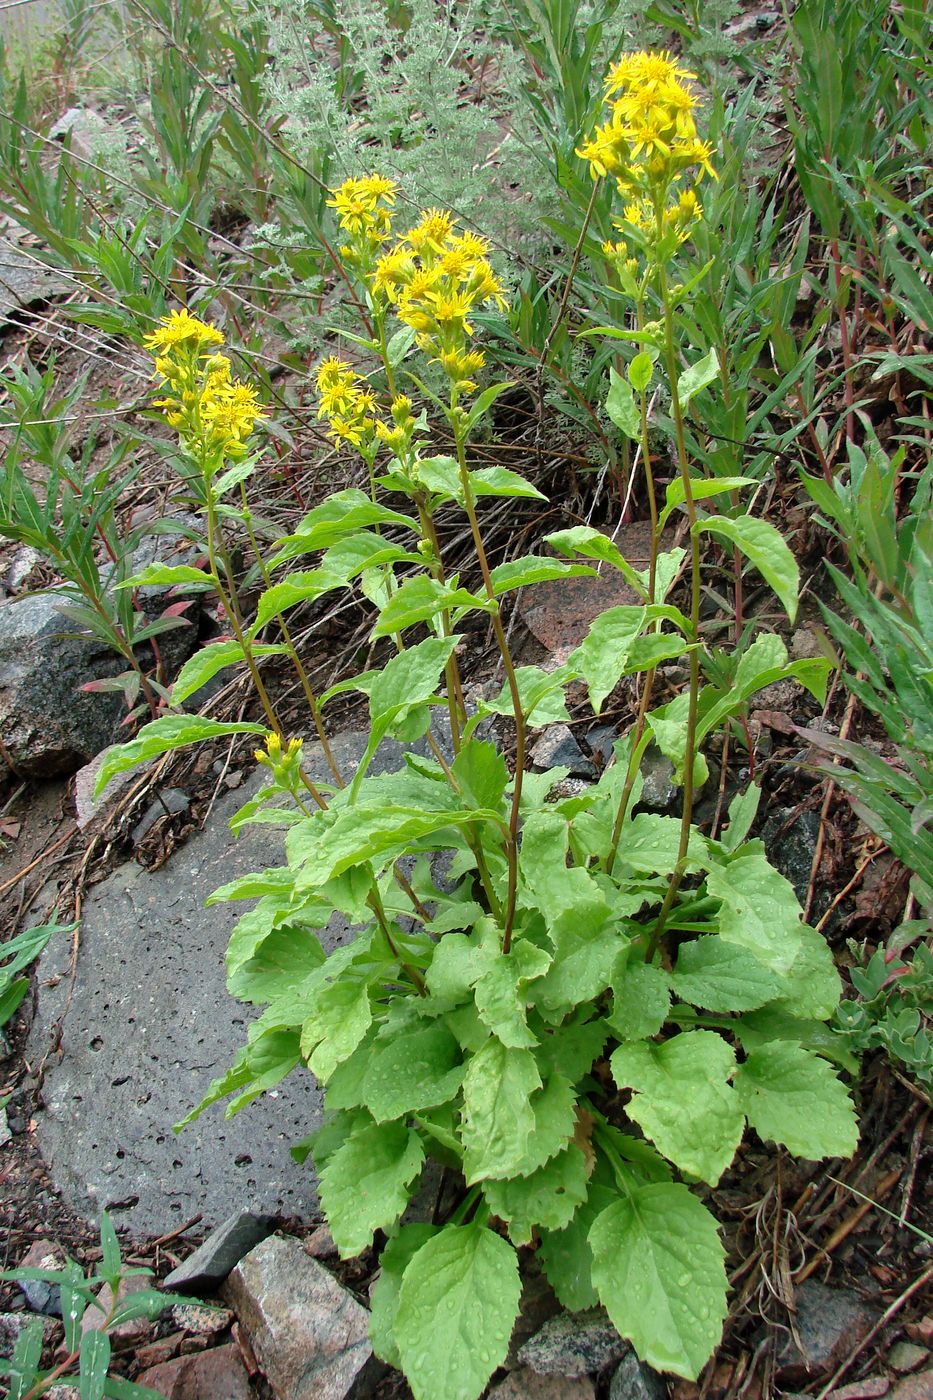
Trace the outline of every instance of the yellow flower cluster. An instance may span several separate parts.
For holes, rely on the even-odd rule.
[[[612,177],[627,204],[622,219],[614,223],[625,241],[604,245],[604,253],[633,266],[632,252],[657,245],[670,233],[674,243],[684,242],[703,212],[692,188],[677,188],[691,170],[717,178],[712,165],[713,147],[699,139],[694,116],[696,100],[686,81],[696,76],[680,67],[667,52],[640,52],[624,56],[607,77],[605,96],[611,115],[575,153],[589,163],[593,179]]]
[[[318,419],[327,419],[329,426],[327,435],[335,442],[346,441],[366,454],[372,449],[377,429],[375,414],[376,403],[374,394],[348,364],[338,358],[329,358],[319,366],[316,379],[319,402]]]
[[[466,393],[476,388],[473,378],[485,361],[482,353],[467,348],[474,330],[468,318],[475,307],[491,300],[504,307],[503,291],[488,260],[488,241],[470,232],[459,233],[450,214],[431,208],[422,214],[421,221],[403,235],[395,247],[378,260],[372,282],[373,293],[384,295],[394,306],[399,319],[416,331],[418,347],[430,353],[457,389]]]
[[[370,275],[376,257],[390,237],[392,211],[398,187],[395,182],[377,174],[347,179],[340,187],[332,191],[334,197],[326,202],[338,213],[340,228],[350,236],[348,242],[340,247],[340,254],[347,263],[357,268],[365,278]]]
[[[247,452],[247,443],[256,423],[263,418],[254,387],[233,378],[229,359],[215,350],[223,342],[223,335],[217,328],[190,315],[186,308],[162,318],[158,328],[144,339],[145,346],[155,354],[155,374],[169,392],[165,397],[154,400],[154,405],[163,409],[166,420],[193,449],[200,447],[209,459],[242,458]]]
[[[300,768],[303,746],[303,739],[293,738],[288,741],[287,748],[283,749],[281,736],[275,732],[270,732],[266,739],[264,748],[255,750],[254,755],[257,763],[270,769],[274,780],[280,786],[290,790],[296,785],[300,778]]]

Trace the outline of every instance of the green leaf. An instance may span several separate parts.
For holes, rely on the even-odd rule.
[[[487,1180],[483,1187],[485,1198],[493,1213],[508,1224],[510,1238],[516,1246],[528,1244],[532,1240],[535,1227],[556,1230],[565,1228],[587,1196],[587,1170],[583,1151],[573,1142],[531,1174],[502,1181]]]
[[[490,1177],[507,1177],[516,1169],[524,1154],[535,1125],[535,1115],[530,1100],[533,1091],[541,1086],[541,1079],[533,1056],[529,1049],[506,1047],[496,1036],[491,1036],[469,1062],[463,1082],[464,1108],[461,1134],[464,1148],[464,1171],[468,1184]]]
[[[511,590],[562,577],[593,576],[596,571],[588,565],[570,564],[540,556],[530,555],[511,560],[491,570],[492,589],[497,597]]]
[[[738,793],[731,799],[728,809],[728,824],[720,839],[720,844],[725,851],[734,852],[744,843],[748,836],[757,813],[762,793],[761,787],[755,783],[750,783],[744,793]]]
[[[773,1041],[783,1041],[798,1044],[840,1065],[850,1074],[857,1075],[859,1068],[858,1058],[848,1050],[843,1036],[821,1021],[798,1018],[776,1004],[769,1004],[737,1019],[733,1023],[736,1036],[747,1053]]]
[[[216,674],[227,667],[245,661],[245,654],[241,645],[235,640],[207,644],[185,662],[171,689],[171,703],[177,707],[196,692]],[[288,649],[283,645],[252,644],[251,651],[254,656],[283,655]]]
[[[21,1004],[29,988],[29,978],[16,978],[0,992],[0,1028],[7,1024]]]
[[[538,1254],[552,1288],[563,1306],[575,1312],[596,1306],[600,1301],[592,1280],[593,1256],[588,1237],[591,1226],[599,1214],[617,1199],[618,1192],[591,1178],[586,1202],[579,1208],[568,1227],[556,1232],[543,1231]]]
[[[572,1084],[561,1073],[553,1073],[541,1091],[533,1096],[531,1105],[534,1115],[534,1128],[529,1138],[527,1148],[515,1169],[515,1175],[527,1176],[538,1170],[552,1157],[562,1150],[572,1138],[577,1124],[576,1115],[577,1097]]]
[[[401,1123],[371,1124],[354,1134],[329,1158],[320,1173],[320,1196],[330,1229],[341,1256],[345,1258],[357,1255],[370,1244],[376,1229],[390,1229],[402,1214],[410,1196],[410,1186],[421,1170],[425,1156],[418,1134]]]
[[[375,1354],[389,1365],[400,1368],[401,1360],[395,1341],[394,1332],[401,1285],[404,1272],[414,1254],[438,1232],[439,1227],[428,1223],[414,1222],[401,1226],[397,1235],[388,1240],[380,1256],[378,1274],[370,1296],[371,1309],[369,1335]]]
[[[648,351],[642,351],[635,355],[628,367],[628,378],[634,390],[642,394],[650,382],[654,371],[654,358]]]
[[[694,500],[705,499],[739,490],[756,483],[752,478],[738,477],[691,478],[691,493]],[[682,477],[678,475],[671,480],[666,489],[665,504],[659,518],[659,530],[663,528],[674,509],[685,502],[685,489]]]
[[[675,995],[691,1005],[715,1012],[744,1011],[756,1009],[777,996],[781,985],[777,977],[748,950],[734,943],[726,942],[713,934],[682,945],[679,951],[676,968],[670,978]]]
[[[500,395],[514,386],[514,381],[505,380],[494,383],[481,392],[467,414],[464,426],[465,433],[469,433],[473,427],[485,414]]]
[[[635,400],[632,388],[628,380],[619,375],[615,369],[610,366],[609,374],[610,380],[610,387],[605,404],[606,412],[613,424],[629,439],[639,442],[641,434],[641,416],[639,408]]]
[[[117,587],[121,589],[155,585],[177,586],[182,584],[199,585],[199,592],[207,589],[214,590],[217,584],[210,574],[198,568],[186,566],[171,566],[155,563],[148,565],[140,572],[122,581]]]
[[[625,672],[631,646],[646,624],[647,607],[621,605],[605,610],[594,620],[584,641],[568,658],[568,667],[582,675],[588,686],[590,703],[595,713],[599,714],[603,702]]]
[[[594,1256],[593,1278],[599,1296],[619,1334],[631,1341],[639,1357],[654,1368],[694,1380],[718,1343],[727,1311],[724,1253],[714,1217],[683,1184],[658,1184],[639,1187],[604,1210],[595,1220],[588,1235]]]
[[[521,1289],[517,1256],[512,1246],[488,1229],[475,1223],[464,1226],[447,1225],[415,1253],[403,1275],[394,1331],[403,1369],[417,1400],[477,1400],[494,1370],[503,1363],[518,1309]]]
[[[382,610],[372,633],[373,637],[392,635],[420,622],[429,621],[443,612],[458,609],[488,611],[494,606],[485,598],[464,589],[441,583],[425,574],[404,581]]]
[[[490,467],[473,470],[468,474],[474,494],[478,497],[520,497],[547,500],[546,496],[518,473],[502,467]]]
[[[122,1263],[118,1238],[109,1214],[105,1210],[101,1212],[100,1229],[101,1255],[100,1273],[109,1282],[116,1284],[121,1273]]]
[[[680,374],[677,382],[678,396],[683,409],[695,395],[714,381],[719,373],[719,362],[716,347],[711,347],[707,354]]]
[[[616,864],[636,871],[670,875],[678,864],[681,824],[679,819],[652,813],[641,813],[625,825]],[[686,868],[703,868],[709,861],[706,844],[699,831],[691,830],[687,849]]]
[[[745,948],[774,973],[787,973],[799,954],[803,939],[800,906],[792,885],[771,866],[762,853],[735,856],[727,865],[715,867],[709,871],[706,884],[708,893],[722,902],[718,917],[719,932],[723,940]]]
[[[300,603],[312,602],[332,591],[346,586],[343,579],[322,569],[296,572],[283,581],[272,585],[261,594],[258,601],[256,617],[249,629],[250,637],[254,636],[271,620]]]
[[[563,687],[566,679],[562,671],[550,673],[533,666],[523,666],[515,668],[515,675],[522,711],[527,721],[535,728],[554,723],[569,721],[570,717],[565,705]],[[482,702],[481,709],[483,713],[494,713],[511,716],[515,713],[510,686],[506,681],[496,699]]]
[[[733,519],[726,517],[701,517],[696,526],[699,530],[727,540],[738,547],[755,566],[780,600],[791,622],[795,619],[799,590],[799,569],[795,558],[779,531],[768,522],[746,515]]]
[[[617,1086],[635,1091],[626,1111],[663,1155],[683,1171],[715,1184],[732,1160],[742,1136],[744,1119],[728,1080],[735,1067],[735,1054],[722,1036],[710,1031],[700,1030],[679,1033],[660,1045],[642,1042],[621,1045],[611,1056],[611,1069]]]
[[[459,1046],[451,1032],[441,1023],[396,1033],[389,1040],[376,1040],[368,1050],[360,1100],[379,1124],[446,1103],[457,1094],[463,1077]]]
[[[466,804],[495,810],[502,802],[509,780],[508,768],[503,756],[493,743],[484,740],[470,739],[463,743],[451,766],[455,778],[460,787],[460,797]]]
[[[505,1046],[530,1047],[537,1043],[536,1038],[528,1028],[526,1014],[528,984],[543,976],[551,965],[551,955],[524,938],[515,942],[508,954],[500,953],[493,957],[482,976],[475,982],[475,1003],[482,1020]]]
[[[390,659],[374,680],[369,692],[370,714],[373,721],[421,703],[433,697],[438,687],[439,677],[461,638],[456,635],[447,637],[430,637],[417,645],[409,647]]]
[[[767,1043],[752,1051],[735,1075],[735,1093],[751,1125],[761,1138],[783,1144],[795,1155],[811,1160],[827,1157],[851,1157],[859,1140],[856,1118],[851,1100],[832,1067],[822,1058],[791,1042],[777,1040]]]
[[[608,1022],[615,1035],[623,1041],[636,1041],[653,1037],[661,1030],[670,1009],[670,978],[661,968],[638,962],[615,968],[612,975],[613,1007]]]
[[[310,931],[287,923],[281,927],[273,929],[261,942],[251,957],[239,960],[228,974],[227,989],[231,996],[243,1002],[261,1004],[270,1002],[322,965],[326,958],[319,939]]]
[[[372,1013],[368,988],[364,983],[345,977],[330,984],[317,997],[314,1012],[303,1022],[301,1034],[301,1051],[313,1073],[325,1085],[336,1066],[351,1055],[364,1036],[372,1020]]]
[[[40,1319],[28,1319],[15,1343],[8,1373],[10,1387],[8,1400],[20,1400],[30,1390],[36,1377],[40,1363],[43,1344],[43,1327]]]
[[[610,564],[621,572],[628,583],[642,598],[647,598],[647,590],[643,579],[628,562],[610,538],[599,530],[588,526],[578,526],[552,533],[545,537],[546,542],[559,551],[566,554],[578,553]]]
[[[103,1400],[104,1386],[111,1355],[111,1345],[109,1336],[105,1332],[95,1329],[87,1332],[82,1339],[80,1347],[80,1367],[79,1390],[80,1400]]]
[[[417,521],[372,500],[367,494],[356,487],[329,495],[322,503],[302,519],[295,534],[278,541],[279,551],[269,562],[271,568],[298,555],[328,548],[336,542],[374,524],[398,525],[416,534],[420,533]]]
[[[829,1020],[838,1005],[841,995],[841,981],[832,950],[823,935],[817,930],[801,922],[799,929],[801,944],[800,949],[789,971],[781,976],[775,1006],[785,1009],[797,1017]]]
[[[195,715],[166,715],[144,726],[135,738],[110,750],[101,766],[95,786],[95,796],[99,796],[113,776],[150,759],[172,750],[209,739],[239,734],[265,735],[268,731],[264,725],[247,722],[222,722]]]

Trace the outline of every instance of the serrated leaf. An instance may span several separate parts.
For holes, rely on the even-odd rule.
[[[443,1104],[457,1094],[464,1072],[456,1039],[443,1024],[435,1024],[397,1033],[390,1040],[377,1040],[368,1051],[360,1101],[379,1123]]]
[[[595,714],[599,714],[603,702],[625,672],[631,647],[645,625],[647,614],[647,607],[621,605],[605,610],[594,620],[584,641],[568,658],[568,666],[584,678],[588,686],[590,702]]]
[[[617,1200],[596,1218],[588,1235],[594,1258],[593,1278],[599,1296],[619,1334],[631,1341],[639,1357],[654,1368],[694,1380],[718,1343],[727,1311],[724,1254],[714,1217],[683,1184],[653,1184],[632,1190],[626,1199]]]
[[[743,1114],[727,1081],[735,1067],[735,1054],[722,1036],[710,1031],[698,1030],[679,1033],[662,1044],[640,1042],[622,1045],[612,1055],[610,1065],[617,1086],[635,1091],[626,1111],[663,1155],[683,1171],[715,1185],[734,1157],[744,1129]]]
[[[548,952],[523,939],[515,942],[509,953],[494,956],[474,986],[476,1006],[483,1021],[504,1045],[516,1047],[533,1046],[538,1042],[527,1026],[526,1005],[528,999],[526,989],[529,983],[541,977],[547,972],[552,960]]]
[[[95,786],[95,796],[99,796],[111,778],[116,774],[169,751],[208,739],[239,734],[267,734],[266,726],[248,722],[222,722],[195,715],[166,715],[146,725],[135,738],[110,750],[101,766]]]
[[[518,1309],[521,1289],[515,1249],[488,1229],[475,1223],[465,1226],[447,1226],[415,1252],[403,1275],[395,1324],[395,1335],[403,1369],[417,1400],[477,1400],[493,1371],[504,1361]]]
[[[591,1226],[600,1213],[617,1200],[617,1192],[601,1183],[591,1180],[586,1201],[577,1211],[569,1226],[559,1231],[543,1231],[538,1253],[549,1282],[562,1305],[571,1311],[576,1312],[598,1305],[599,1300],[592,1278],[593,1256],[588,1237]]]
[[[339,540],[373,524],[398,525],[415,533],[419,531],[418,523],[413,519],[371,500],[368,494],[357,488],[351,488],[329,496],[300,521],[295,534],[277,541],[278,552],[269,562],[271,568],[301,554],[328,548]]]
[[[751,1053],[735,1075],[735,1093],[751,1125],[763,1139],[783,1144],[796,1155],[812,1160],[828,1157],[850,1157],[854,1152],[859,1138],[854,1108],[845,1088],[827,1061],[791,1042],[777,1040],[762,1045]]]
[[[534,1116],[534,1128],[529,1138],[525,1152],[515,1168],[515,1175],[527,1176],[541,1168],[550,1158],[562,1151],[575,1133],[577,1097],[572,1084],[562,1074],[554,1073],[548,1079],[542,1090],[533,1096],[531,1105]]]
[[[678,395],[682,409],[686,406],[695,395],[714,381],[719,373],[720,367],[716,347],[711,347],[707,354],[686,369],[679,375],[677,383]]]
[[[313,1012],[303,1023],[301,1033],[301,1051],[312,1071],[321,1082],[325,1084],[335,1068],[353,1052],[362,1039],[372,1020],[372,1012],[368,988],[365,983],[345,978],[336,981],[323,989],[317,998]]]
[[[781,985],[779,979],[747,949],[708,934],[680,947],[676,967],[670,978],[675,995],[691,1005],[715,1012],[743,1011],[754,1010],[777,996]]]
[[[413,1222],[402,1226],[396,1235],[388,1240],[379,1260],[380,1269],[370,1296],[370,1312],[369,1335],[375,1354],[389,1365],[399,1368],[402,1362],[395,1342],[394,1331],[402,1278],[413,1255],[438,1232],[439,1227],[425,1222]]]
[[[840,1065],[853,1075],[858,1073],[859,1061],[847,1048],[843,1037],[823,1022],[809,1019],[800,1019],[775,1004],[769,1004],[734,1020],[735,1033],[746,1052],[776,1040],[798,1044]]]
[[[699,530],[727,540],[738,547],[755,566],[780,600],[791,622],[795,620],[799,590],[799,569],[795,558],[779,531],[767,521],[746,515],[734,519],[726,517],[702,517],[696,526]]]
[[[680,820],[653,813],[641,813],[625,825],[616,863],[636,871],[670,875],[678,864],[681,826]],[[691,829],[687,851],[686,868],[701,868],[708,864],[708,851],[701,834]]]
[[[613,1009],[607,1020],[614,1034],[623,1041],[636,1041],[653,1037],[660,1031],[667,1017],[670,1006],[670,978],[661,968],[635,961],[612,973]]]
[[[515,669],[515,675],[522,711],[527,721],[535,728],[571,720],[564,700],[563,677],[559,674],[546,672],[540,668],[532,666],[522,666]],[[482,712],[514,716],[514,705],[510,686],[506,682],[496,699],[482,702]]]
[[[274,929],[260,943],[252,957],[240,960],[228,975],[227,989],[231,996],[241,1001],[261,1004],[270,1002],[324,963],[325,955],[319,939],[309,930],[287,925]]]
[[[207,589],[214,590],[216,586],[214,578],[203,570],[188,566],[172,566],[155,563],[151,563],[138,573],[122,581],[117,587],[121,589],[158,585],[162,586],[199,585],[199,592]]]
[[[823,935],[802,921],[798,931],[800,942],[798,954],[789,970],[780,977],[778,990],[775,994],[775,1005],[785,1009],[796,1017],[829,1020],[838,1005],[841,995],[841,981],[832,950]]]
[[[535,1227],[559,1231],[567,1226],[587,1195],[587,1169],[583,1151],[572,1142],[530,1175],[499,1181],[487,1180],[483,1187],[485,1198],[492,1212],[508,1224],[510,1238],[516,1246],[531,1243]]]
[[[341,1256],[345,1258],[357,1255],[370,1244],[376,1229],[390,1229],[402,1214],[410,1196],[410,1186],[421,1170],[425,1156],[418,1134],[402,1123],[371,1124],[354,1134],[330,1156],[320,1173],[320,1196],[330,1229]]]
[[[535,1125],[535,1115],[530,1101],[532,1093],[541,1086],[541,1079],[533,1056],[528,1049],[508,1047],[491,1035],[484,1045],[469,1061],[463,1084],[464,1103],[461,1134],[464,1148],[464,1171],[468,1184],[490,1177],[507,1177],[516,1169],[526,1150]]]
[[[388,714],[395,714],[401,709],[424,702],[432,697],[437,689],[440,675],[460,639],[457,635],[442,638],[431,637],[391,658],[374,680],[369,690],[370,714],[374,722]]]
[[[707,892],[722,902],[718,917],[720,935],[724,940],[745,948],[773,972],[780,974],[789,971],[799,953],[803,941],[800,905],[791,884],[772,867],[763,854],[755,853],[733,858],[727,865],[714,867],[707,875]]]
[[[207,644],[186,661],[171,688],[171,703],[178,706],[195,693],[219,672],[229,666],[245,662],[245,654],[241,645],[235,640]],[[283,655],[287,650],[284,645],[252,644],[251,651],[254,656]]]

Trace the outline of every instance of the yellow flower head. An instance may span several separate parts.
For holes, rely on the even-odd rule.
[[[346,441],[357,448],[366,451],[372,444],[376,430],[374,395],[350,366],[339,359],[332,358],[323,362],[317,372],[316,381],[319,397],[318,419],[327,419],[328,425],[327,435],[335,442]]]
[[[161,319],[158,328],[143,339],[147,349],[163,354],[180,346],[188,350],[200,351],[207,346],[223,344],[223,335],[217,328],[192,316],[185,307]]]
[[[679,65],[667,51],[641,52],[624,56],[611,70],[605,83],[605,100],[609,108],[609,120],[598,126],[576,151],[577,155],[588,162],[593,180],[613,176],[623,197],[636,190],[651,195],[653,204],[666,200],[671,188],[691,166],[700,166],[700,172],[714,176],[711,148],[698,140],[695,119],[696,98],[686,83],[696,75]]]

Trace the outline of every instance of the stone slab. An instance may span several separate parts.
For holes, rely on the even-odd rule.
[[[106,1206],[135,1234],[161,1235],[199,1212],[207,1229],[241,1208],[307,1220],[319,1214],[311,1166],[298,1166],[289,1155],[290,1144],[312,1132],[321,1119],[321,1094],[311,1074],[300,1069],[229,1121],[218,1103],[176,1137],[171,1127],[201,1100],[211,1081],[231,1065],[256,1011],[232,1000],[225,988],[224,957],[231,928],[248,903],[203,906],[208,895],[223,882],[281,861],[283,832],[264,826],[248,827],[234,840],[227,822],[262,782],[255,773],[249,783],[218,802],[207,827],[178,849],[163,868],[150,872],[131,862],[89,892],[84,908],[74,988],[70,996],[69,941],[53,940],[41,961],[38,1006],[30,1041],[31,1063],[43,1059],[62,1017],[61,1055],[48,1058],[43,1091],[46,1108],[37,1115],[38,1142],[67,1205],[93,1221]],[[352,770],[366,742],[360,734],[345,734],[332,741],[339,762]],[[373,771],[395,771],[402,766],[401,748],[385,743]],[[335,918],[323,939],[331,949],[346,936],[346,923]],[[316,745],[307,746],[310,775],[324,779],[324,764]]]

